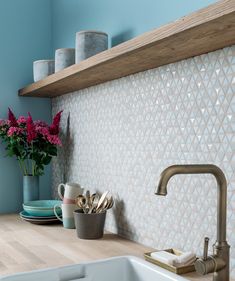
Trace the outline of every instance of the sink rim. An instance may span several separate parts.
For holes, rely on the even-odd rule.
[[[176,274],[158,266],[151,263],[147,261],[143,258],[131,255],[124,255],[120,256],[115,256],[107,258],[94,260],[85,261],[79,262],[81,263],[70,264],[62,266],[51,267],[40,269],[29,271],[16,273],[12,274],[2,275],[0,276],[0,280],[9,280],[6,278],[13,277],[18,277],[22,276],[26,274],[30,274],[43,272],[57,270],[73,268],[79,265],[86,265],[104,263],[108,261],[122,260],[126,260],[133,264],[134,265],[139,263],[140,264],[145,266],[151,270],[152,271],[158,272],[162,275],[169,278],[172,278],[172,281],[188,281],[190,280],[186,278]]]

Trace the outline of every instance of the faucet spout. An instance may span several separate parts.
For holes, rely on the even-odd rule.
[[[167,168],[161,173],[160,180],[157,188],[155,192],[156,195],[160,195],[167,196],[167,186],[169,181],[174,175],[181,174],[212,174],[215,178],[217,182],[218,193],[217,198],[217,240],[213,247],[214,247],[214,257],[216,257],[218,264],[213,267],[220,271],[214,273],[214,281],[225,281],[229,280],[229,246],[226,241],[226,222],[227,200],[227,184],[225,176],[223,172],[220,168],[215,165],[209,164],[194,164],[192,165],[174,165]],[[206,268],[207,264],[201,260],[197,264],[196,269],[200,267],[199,271],[208,273],[208,271],[200,268]]]

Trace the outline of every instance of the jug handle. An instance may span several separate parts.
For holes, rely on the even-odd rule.
[[[63,200],[63,196],[61,190],[62,186],[65,191],[65,186],[62,182],[60,185],[59,183],[58,190],[58,194],[61,199],[62,200]]]

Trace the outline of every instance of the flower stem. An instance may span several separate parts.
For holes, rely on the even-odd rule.
[[[34,163],[33,154],[33,140],[32,142],[32,158],[31,156],[32,160],[31,158],[32,164],[32,174],[34,177],[35,173]]]
[[[28,176],[28,171],[24,161],[22,161],[23,168],[26,176],[27,174]]]
[[[18,162],[21,170],[23,174],[23,175],[27,175],[27,170],[25,166],[23,161],[22,160],[18,158]]]
[[[25,174],[23,168],[21,164],[21,161],[18,159],[17,158],[19,166],[21,171],[23,174],[24,176]]]

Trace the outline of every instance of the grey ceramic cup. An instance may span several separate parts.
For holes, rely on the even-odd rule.
[[[34,81],[36,82],[54,73],[55,69],[55,61],[53,60],[38,60],[33,63],[33,69]]]
[[[60,48],[62,49],[57,49],[55,52],[55,72],[57,72],[65,68],[74,64],[75,64],[75,49],[73,48]]]
[[[54,208],[54,213],[57,218],[61,221],[63,222],[63,224],[64,228],[73,229],[75,228],[75,224],[74,220],[73,211],[78,207],[74,204],[63,204],[59,205],[55,205]],[[61,209],[62,211],[62,217],[61,219],[57,212],[57,209]]]
[[[100,52],[104,51],[108,49],[108,36],[106,33],[97,31],[87,30],[87,31],[76,32],[76,49],[75,62],[78,63]]]
[[[78,238],[85,239],[98,239],[103,237],[105,220],[106,216],[106,212],[100,213],[85,214],[82,210],[75,210],[74,213],[74,217],[77,234]]]

